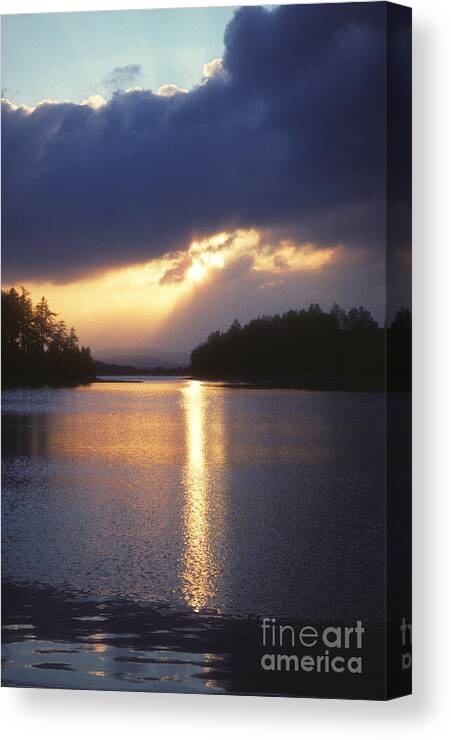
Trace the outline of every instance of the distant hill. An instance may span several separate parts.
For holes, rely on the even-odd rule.
[[[156,349],[150,349],[144,352],[141,350],[118,348],[107,348],[102,350],[93,352],[94,359],[104,363],[125,366],[132,366],[139,369],[156,368],[162,368],[169,369],[182,367],[186,367],[189,363],[189,354],[180,352],[168,352]]]
[[[188,371],[187,367],[178,366],[170,368],[160,366],[154,366],[150,368],[139,368],[135,366],[106,363],[97,360],[93,362],[94,373],[97,377],[102,376],[145,376],[149,375],[160,376],[167,376],[186,375]]]

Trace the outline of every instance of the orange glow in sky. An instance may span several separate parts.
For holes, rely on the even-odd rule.
[[[290,242],[266,243],[260,233],[255,230],[238,230],[230,233],[223,232],[202,240],[193,241],[188,249],[142,264],[117,269],[62,285],[48,282],[27,282],[26,287],[30,290],[33,300],[37,301],[42,295],[46,296],[52,309],[59,313],[68,325],[75,327],[81,342],[97,349],[114,346],[119,343],[123,346],[135,346],[141,332],[147,343],[152,342],[152,336],[163,324],[167,325],[180,302],[185,306],[195,299],[198,286],[204,284],[240,259],[247,259],[249,272],[280,278],[289,273],[320,270],[332,260],[337,248],[318,249],[311,245],[296,245]]]

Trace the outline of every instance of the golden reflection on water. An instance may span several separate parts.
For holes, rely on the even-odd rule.
[[[172,381],[133,383],[100,383],[74,389],[67,397],[61,411],[24,417],[20,438],[25,440],[19,454],[52,463],[51,475],[45,478],[49,515],[57,518],[55,552],[70,552],[69,567],[62,558],[52,557],[51,568],[55,578],[71,578],[78,586],[145,600],[180,601],[196,611],[223,603],[219,597],[230,580],[230,567],[226,569],[229,529],[230,420],[224,390],[211,384],[177,378]],[[93,650],[102,651],[102,639],[93,637],[90,641]],[[61,512],[68,529],[66,533],[54,511]],[[45,574],[44,565],[37,564],[37,572]],[[45,563],[49,562],[49,555],[45,553]]]
[[[184,480],[185,488],[185,541],[182,580],[182,589],[187,604],[197,611],[206,605],[214,593],[214,579],[212,575],[212,561],[213,557],[210,533],[211,522],[209,520],[209,477],[206,458],[206,401],[202,381],[189,381],[183,389],[183,402],[185,411],[187,456]]]
[[[89,650],[96,653],[103,653],[107,651],[107,646],[106,642],[107,634],[100,632],[94,632],[87,636],[85,641],[89,646]]]

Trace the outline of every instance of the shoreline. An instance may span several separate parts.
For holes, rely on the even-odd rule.
[[[301,378],[247,378],[208,376],[202,376],[192,375],[189,379],[207,382],[216,382],[221,383],[224,387],[233,388],[264,390],[277,389],[312,391],[330,391],[361,392],[365,393],[372,392],[383,393],[389,391],[384,384],[364,384],[360,385],[356,383],[335,381],[311,381]]]
[[[66,389],[92,385],[97,383],[102,384],[120,383],[125,384],[136,384],[143,383],[145,379],[159,378],[164,377],[165,379],[178,378],[208,383],[218,383],[227,388],[254,390],[291,390],[324,392],[383,393],[389,392],[389,388],[380,384],[358,384],[350,382],[328,381],[320,382],[310,381],[300,378],[258,378],[211,376],[189,375],[167,375],[163,376],[146,374],[136,378],[130,377],[126,379],[122,376],[103,378],[97,377],[83,382],[67,384],[19,385],[2,387],[2,391],[21,390],[42,390],[47,388],[58,389]]]
[[[55,383],[6,385],[2,386],[1,391],[24,390],[63,389],[76,388],[82,386],[89,386],[96,383],[103,384],[107,383],[135,384],[144,382],[150,379],[180,380],[220,384],[224,388],[255,390],[291,390],[325,392],[374,393],[411,392],[410,388],[402,387],[386,382],[360,383],[356,380],[343,381],[330,379],[316,379],[301,377],[261,377],[214,375],[182,374],[167,375],[144,373],[135,376],[126,374],[122,375],[98,376],[85,380],[64,384]]]

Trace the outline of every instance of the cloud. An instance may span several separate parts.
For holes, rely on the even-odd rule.
[[[224,74],[214,74],[187,93],[167,95],[146,90],[117,92],[104,104],[45,103],[31,110],[3,102],[3,249],[5,281],[43,277],[62,282],[122,265],[143,263],[166,254],[186,250],[192,242],[218,233],[257,229],[270,231],[276,240],[328,249],[342,243],[354,249],[382,250],[384,243],[385,181],[385,4],[355,4],[283,6],[271,11],[256,7],[240,8],[225,31]],[[138,64],[114,70],[109,77],[112,85],[129,85],[142,72]],[[402,182],[396,193],[401,204],[409,196]]]
[[[269,231],[261,232],[254,230],[238,230],[233,233],[220,233],[203,240],[192,242],[188,249],[167,255],[167,265],[159,280],[159,285],[168,285],[189,280],[196,282],[212,276],[218,271],[226,270],[227,277],[239,274],[244,270],[265,273],[269,277],[322,269],[340,252],[340,247],[316,248],[311,244],[295,244],[284,239],[280,240]]]
[[[165,97],[169,97],[176,94],[183,93],[187,93],[188,91],[187,89],[179,87],[177,85],[170,83],[172,84],[167,84],[159,87],[155,94]]]
[[[143,78],[143,69],[141,65],[137,64],[130,64],[122,67],[117,67],[103,79],[102,84],[106,88],[114,91],[125,90]]]
[[[85,100],[82,101],[81,105],[87,105],[95,109],[102,107],[106,104],[106,100],[102,96],[97,94],[89,95]]]
[[[224,68],[223,60],[221,58],[217,58],[208,63],[204,64],[203,71],[204,78],[209,79],[213,77],[220,76],[224,77],[226,74]]]

